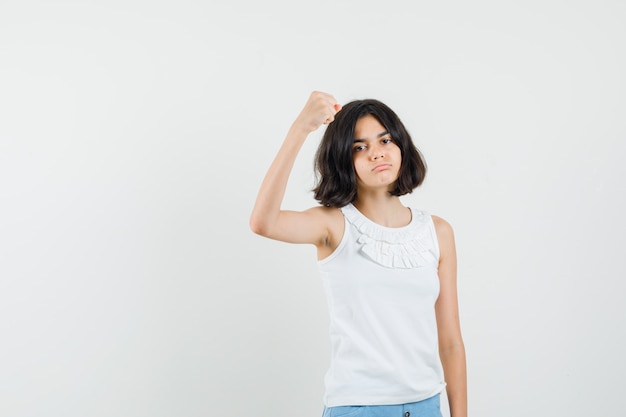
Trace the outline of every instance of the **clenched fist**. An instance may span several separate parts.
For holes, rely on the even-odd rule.
[[[332,95],[323,92],[313,91],[310,96],[304,107],[296,119],[294,124],[305,131],[310,133],[318,129],[323,124],[328,124],[332,122],[337,112],[341,110],[341,106]]]

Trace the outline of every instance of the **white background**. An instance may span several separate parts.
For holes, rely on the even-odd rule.
[[[470,416],[612,416],[622,412],[626,352],[625,321],[626,159],[626,3],[619,1],[486,1],[418,2],[337,0],[297,1],[125,1],[0,1],[0,415],[9,417],[54,416],[320,416],[328,349],[326,307],[312,247],[284,244],[252,235],[247,220],[260,182],[293,119],[314,88],[331,93],[341,102],[370,97],[387,102],[404,121],[430,166],[425,186],[403,198],[406,204],[440,215],[452,223],[457,237],[461,318],[468,359]],[[316,132],[305,146],[294,169],[284,206],[294,210],[312,206],[312,160],[321,132]]]

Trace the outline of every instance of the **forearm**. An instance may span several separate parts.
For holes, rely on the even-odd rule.
[[[460,342],[456,344],[440,351],[440,355],[443,365],[445,378],[447,386],[446,391],[448,399],[451,417],[467,417],[467,386],[466,363],[464,344]]]
[[[253,231],[262,234],[275,223],[280,213],[281,205],[283,200],[289,177],[297,156],[309,133],[294,123],[291,127],[283,143],[266,174],[259,191],[257,197],[250,219],[250,225]]]
[[[304,107],[292,125],[279,151],[271,165],[261,185],[250,219],[250,227],[255,233],[267,236],[277,236],[275,232],[281,216],[281,206],[291,170],[292,170],[296,157],[308,135],[317,129],[323,124],[328,124],[334,120],[334,116],[341,107],[332,96],[326,93],[313,91]],[[282,239],[294,240],[292,235],[288,237],[282,234]],[[295,239],[301,241],[307,241],[311,236]],[[284,225],[283,229],[294,225]]]

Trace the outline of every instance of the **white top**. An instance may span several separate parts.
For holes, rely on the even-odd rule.
[[[336,250],[328,257],[318,262],[326,293],[330,318],[331,362],[325,379],[326,391],[323,401],[327,407],[347,405],[382,405],[410,403],[426,399],[441,392],[445,385],[439,354],[436,321],[434,306],[439,294],[438,264],[439,248],[433,221],[430,215],[422,211],[411,209],[412,220],[406,227],[390,228],[373,223],[350,204],[341,209],[345,219],[344,235]]]

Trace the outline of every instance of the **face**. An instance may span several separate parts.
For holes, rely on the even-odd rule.
[[[398,177],[401,164],[401,152],[399,147],[394,143],[393,139],[380,122],[374,117],[369,114],[359,119],[355,126],[355,137],[353,145],[353,161],[359,187],[392,189]]]

